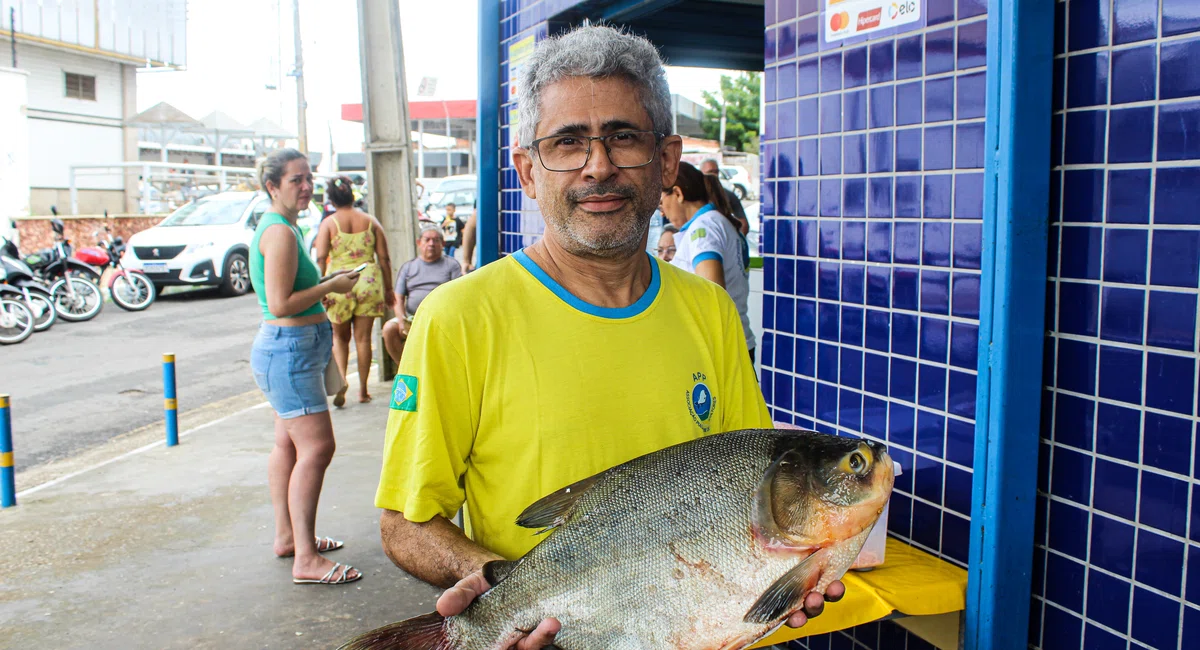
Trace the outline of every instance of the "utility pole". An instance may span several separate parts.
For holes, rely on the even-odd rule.
[[[294,75],[296,79],[298,120],[297,127],[299,150],[306,155],[308,154],[306,126],[306,106],[303,69],[302,47],[300,25],[299,0],[293,0],[294,14],[295,64]]]
[[[724,94],[722,94],[722,103],[721,110],[722,108],[719,135],[719,150],[723,152],[726,134],[727,105]]]
[[[371,212],[382,224],[393,259],[406,260],[416,256],[415,239],[418,231],[412,153],[411,125],[407,94],[399,3],[373,0],[357,0],[365,152]],[[376,334],[375,347],[382,380],[391,381],[397,368]],[[392,314],[387,309],[385,318]]]
[[[679,95],[673,93],[671,96],[672,112],[672,134],[678,135],[678,121],[677,119],[679,111]]]
[[[15,7],[10,7],[10,36],[11,42],[12,64],[13,69],[17,69],[17,55],[16,44],[15,21]]]

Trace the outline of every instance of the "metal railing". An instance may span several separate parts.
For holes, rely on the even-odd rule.
[[[124,174],[128,169],[141,169],[141,197],[139,202],[140,210],[144,213],[148,213],[152,181],[187,181],[195,185],[214,185],[217,191],[225,191],[229,184],[229,176],[243,177],[255,184],[254,179],[255,169],[250,167],[237,167],[180,163],[148,162],[137,161],[105,164],[73,165],[69,169],[70,215],[78,214],[78,188],[77,177],[82,176],[103,176]]]

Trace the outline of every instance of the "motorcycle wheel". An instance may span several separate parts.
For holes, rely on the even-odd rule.
[[[23,303],[12,299],[0,299],[0,345],[6,345],[19,343],[30,337],[34,331],[34,320],[33,315]]]
[[[41,332],[49,329],[57,322],[58,314],[50,297],[42,293],[30,291],[27,307],[31,312],[34,318],[34,331]]]
[[[67,291],[66,281],[61,279],[52,286],[51,291],[52,299],[59,316],[64,320],[70,322],[85,321],[95,317],[101,310],[103,306],[103,297],[98,286],[82,278],[70,277],[71,286],[75,293],[74,297]]]
[[[149,307],[154,301],[157,295],[155,285],[143,274],[132,271],[125,271],[119,275],[115,276],[110,286],[110,294],[114,302],[120,307],[129,311],[140,311]]]

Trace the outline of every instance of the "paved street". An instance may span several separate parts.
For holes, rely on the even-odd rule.
[[[211,650],[263,648],[332,648],[370,628],[431,611],[438,592],[394,567],[381,550],[378,511],[373,504],[389,402],[381,398],[364,405],[354,403],[332,414],[339,447],[324,481],[316,532],[345,541],[347,547],[327,556],[333,561],[349,563],[364,572],[365,579],[345,586],[292,585],[291,562],[272,555],[272,514],[265,466],[273,439],[273,415],[258,399],[225,406],[222,421],[183,438],[177,448],[154,447],[116,460],[22,498],[17,507],[0,510],[0,597],[0,648]],[[375,395],[387,394],[387,384],[374,383]]]
[[[213,290],[174,293],[173,289],[144,312],[126,312],[110,302],[94,320],[80,323],[59,322],[49,331],[36,334],[21,344],[0,348],[0,392],[12,395],[15,459],[18,472],[80,453],[118,435],[163,419],[161,354],[176,353],[180,412],[256,389],[249,368],[249,353],[260,317],[253,294],[231,299],[222,298]],[[181,430],[188,426],[187,418],[181,418]]]

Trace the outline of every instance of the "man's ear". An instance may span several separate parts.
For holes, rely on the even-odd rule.
[[[682,153],[682,138],[677,135],[671,135],[664,138],[659,154],[661,163],[662,173],[662,188],[671,187],[675,182],[678,171]]]
[[[512,157],[513,163],[516,170],[523,190],[526,196],[536,200],[536,186],[532,171],[535,163],[532,159],[531,154],[525,149],[514,143]]]

